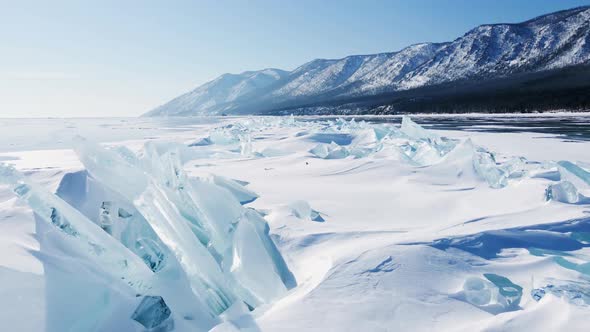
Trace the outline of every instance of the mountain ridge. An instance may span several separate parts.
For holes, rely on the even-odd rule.
[[[412,89],[456,81],[501,78],[520,73],[543,71],[590,63],[590,5],[538,16],[520,23],[505,23],[485,24],[475,27],[453,41],[440,43],[416,43],[395,52],[385,52],[374,54],[351,55],[337,59],[314,59],[290,71],[269,68],[258,71],[248,71],[238,74],[225,74],[148,112],[145,116],[244,114],[265,112],[287,105],[307,104],[345,98],[362,97]]]

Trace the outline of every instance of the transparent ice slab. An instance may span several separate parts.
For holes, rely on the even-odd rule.
[[[522,296],[522,287],[513,283],[507,278],[496,274],[486,273],[483,278],[473,276],[466,279],[463,285],[462,295],[467,302],[482,309],[494,314],[517,309]]]
[[[553,200],[564,203],[573,204],[590,204],[590,198],[580,194],[574,184],[568,181],[561,181],[557,183],[549,185],[546,190],[546,200]]]
[[[86,217],[80,212],[55,195],[43,188],[30,182],[12,167],[0,164],[0,182],[11,186],[15,194],[28,203],[39,219],[63,233],[68,235],[75,250],[91,254],[94,259],[98,262],[103,270],[114,278],[125,278],[129,284],[139,293],[147,291],[150,287],[151,272],[140,258],[128,251],[123,245]]]
[[[185,174],[177,150],[162,152],[147,144],[137,165],[129,164],[117,154],[79,139],[76,150],[91,176],[132,203],[136,210],[144,217],[161,241],[178,261],[179,267],[187,276],[194,294],[206,303],[211,315],[216,316],[240,299],[253,306],[270,301],[286,291],[289,286],[285,282],[292,282],[284,276],[290,273],[268,234],[268,227],[263,219],[240,205],[240,201],[227,189],[228,181],[225,187],[205,180],[191,179]],[[144,241],[143,248],[147,244],[146,254],[152,258],[157,250],[150,250],[151,241]],[[228,269],[237,260],[250,262],[238,269]],[[251,280],[259,280],[257,273],[264,273],[264,283],[254,284]],[[130,187],[120,188],[121,183],[133,183]],[[237,188],[239,184],[228,182]],[[257,269],[249,269],[250,263]]]

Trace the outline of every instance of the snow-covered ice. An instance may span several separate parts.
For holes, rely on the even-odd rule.
[[[0,315],[2,330],[21,331],[307,331],[413,331],[586,330],[590,305],[590,142],[566,140],[539,133],[492,133],[426,129],[407,116],[400,125],[340,119],[304,120],[292,117],[220,117],[177,120],[137,119],[10,120],[16,129],[2,134],[0,177]],[[38,128],[40,137],[17,135],[19,128]]]

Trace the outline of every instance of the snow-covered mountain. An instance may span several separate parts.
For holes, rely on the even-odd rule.
[[[377,92],[392,85],[402,77],[433,57],[445,44],[422,43],[410,46],[398,52],[369,55],[355,55],[336,60],[318,59],[305,64],[291,72],[283,84],[273,91],[270,96],[274,98],[293,98],[303,96],[312,96],[334,91],[344,95],[348,94]]]
[[[525,71],[537,71],[558,68],[588,62],[590,58],[590,7],[583,7],[542,16],[519,24],[496,24],[479,26],[444,47],[431,59],[404,77],[399,83],[399,88],[411,88],[431,84],[476,77],[497,77]]]
[[[245,96],[256,96],[273,84],[283,79],[288,75],[287,71],[276,69],[266,69],[258,71],[249,71],[238,74],[225,74],[212,81],[200,86],[193,90],[176,98],[146,114],[148,116],[185,115],[205,114],[222,112],[225,106],[238,102]]]
[[[251,113],[286,106],[303,105],[315,102],[405,90],[459,80],[507,77],[513,74],[542,71],[570,66],[590,63],[590,5],[544,15],[522,23],[482,25],[468,32],[463,36],[449,43],[423,43],[410,46],[398,52],[350,56],[340,59],[318,59],[307,63],[290,72],[273,69],[247,72],[237,75],[226,74],[149,112],[149,116]]]

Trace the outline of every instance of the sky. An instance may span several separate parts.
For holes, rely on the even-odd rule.
[[[14,1],[0,0],[0,117],[130,117],[140,115],[224,73],[235,73],[272,67],[289,70],[316,58],[339,58],[349,55],[395,51],[414,43],[451,41],[479,24],[519,22],[549,12],[590,4],[590,0],[583,1],[565,0],[416,0],[410,1],[386,0],[255,0],[179,1],[90,0]]]

